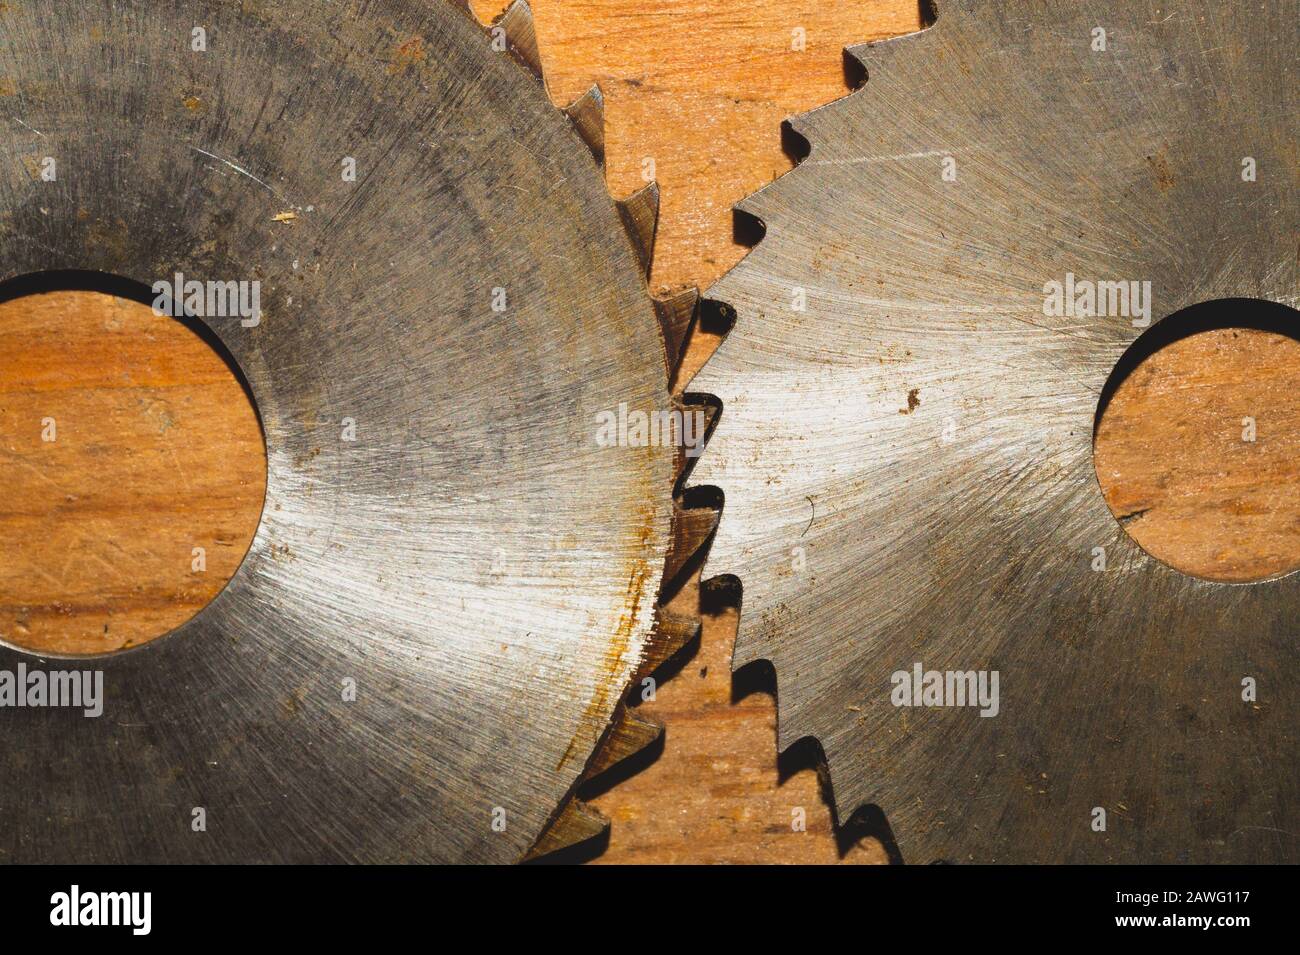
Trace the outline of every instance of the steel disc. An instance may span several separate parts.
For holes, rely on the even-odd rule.
[[[647,641],[669,544],[674,456],[670,447],[603,449],[592,439],[595,415],[621,405],[659,409],[669,402],[663,346],[640,264],[588,148],[539,83],[463,12],[441,2],[132,2],[77,4],[35,0],[0,8],[0,280],[48,269],[101,270],[149,284],[173,277],[261,283],[261,325],[208,319],[247,377],[263,422],[270,463],[265,512],[249,554],[226,590],[191,622],[150,646],[104,658],[44,661],[5,648],[0,668],[103,669],[107,694],[102,718],[50,708],[0,709],[6,739],[0,795],[0,859],[49,862],[516,861],[531,848],[582,772]],[[54,180],[32,173],[54,158]]]
[[[766,238],[710,295],[735,307],[735,330],[692,387],[722,399],[721,423],[694,477],[723,488],[727,503],[709,569],[741,578],[743,605],[735,665],[768,659],[777,673],[780,747],[814,736],[824,749],[840,821],[868,802],[883,809],[906,861],[1297,861],[1296,674],[1300,576],[1235,587],[1188,577],[1145,555],[1110,514],[1093,473],[1092,442],[1098,399],[1115,364],[1141,332],[1134,314],[1048,315],[1049,281],[1150,281],[1155,323],[1195,303],[1240,297],[1297,305],[1297,3],[1001,2],[942,2],[935,25],[918,35],[854,51],[869,74],[861,91],[792,122],[812,150],[797,169],[741,205],[766,225]],[[895,705],[895,674],[999,673],[998,714],[967,705]]]

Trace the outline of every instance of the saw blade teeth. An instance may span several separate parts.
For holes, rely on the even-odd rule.
[[[654,627],[643,648],[638,666],[607,732],[591,754],[577,785],[582,786],[655,743],[665,732],[659,723],[632,714],[628,701],[639,691],[641,682],[701,632],[697,602],[695,612],[668,611],[664,606],[682,591],[683,580],[673,580],[695,557],[718,517],[705,507],[686,505],[674,499],[673,530],[660,587]],[[697,288],[657,298],[647,295],[653,306],[664,344],[668,390],[674,409],[686,413],[681,397],[676,395],[676,378],[687,338],[696,319],[701,298]],[[577,797],[577,786],[524,861],[533,861],[600,837],[609,830],[609,821]],[[649,279],[658,224],[660,196],[657,184],[652,182],[626,199],[613,201],[623,228],[645,278]],[[493,31],[502,30],[511,52],[545,84],[532,13],[525,0],[518,0],[494,22]],[[605,129],[604,96],[597,85],[562,110],[602,171],[605,166]],[[673,492],[680,490],[691,460],[681,448],[676,461]],[[701,445],[717,417],[706,407]]]
[[[688,337],[696,321],[701,297],[698,288],[691,288],[653,300],[664,338],[666,358],[670,379],[670,389],[674,388]]]
[[[630,196],[617,202],[625,229],[636,251],[645,273],[649,277],[653,262],[653,249],[658,223],[660,195],[657,183],[652,182]]]
[[[705,488],[685,488],[685,481],[692,475],[697,464],[701,459],[701,453],[707,446],[716,427],[721,411],[721,403],[711,395],[691,392],[684,394],[676,405],[683,416],[683,421],[687,420],[685,415],[698,415],[702,419],[699,427],[695,428],[697,443],[693,452],[684,447],[679,449],[678,458],[678,467],[679,477],[676,486],[692,494],[704,493]],[[708,489],[710,494],[719,493],[715,489]]]
[[[1172,705],[1234,717],[1232,704],[1198,695],[1200,675],[1182,681],[1175,667],[1099,667],[1096,680],[1057,679],[1075,661],[1018,642],[1052,630],[1042,616],[1084,617],[1089,646],[1129,661],[1130,633],[1140,627],[1160,645],[1192,592],[1214,618],[1236,606],[1237,593],[1218,601],[1154,564],[1148,579],[1133,565],[1098,586],[1084,562],[1021,560],[1025,554],[1068,553],[1077,538],[1108,545],[1124,539],[1096,491],[1090,441],[1067,444],[1082,466],[1060,484],[1094,495],[1043,505],[1037,481],[975,463],[975,446],[1009,446],[1020,393],[1081,415],[1068,436],[1091,435],[1096,396],[1121,349],[1091,351],[1098,343],[1061,324],[1044,330],[1069,334],[1071,355],[1050,371],[1006,361],[988,381],[987,411],[970,417],[960,467],[951,467],[935,394],[930,399],[935,444],[912,412],[915,383],[957,383],[941,400],[956,410],[988,371],[983,359],[1017,353],[1009,308],[1019,278],[1054,277],[1059,253],[1057,222],[1079,216],[1079,238],[1111,222],[1098,208],[1076,209],[1075,170],[1061,165],[1019,183],[1015,171],[1044,153],[1069,155],[1094,136],[1131,136],[1133,168],[1096,163],[1095,195],[1133,197],[1123,216],[1166,206],[1171,183],[1142,166],[1167,145],[1171,159],[1198,155],[1208,139],[1176,135],[1159,124],[1183,110],[1206,110],[1207,129],[1237,80],[1243,93],[1265,93],[1266,129],[1231,126],[1241,139],[1292,142],[1279,95],[1246,65],[1273,40],[1209,0],[1159,22],[1128,10],[1125,59],[1088,58],[1090,21],[1080,5],[1022,0],[1022,18],[967,0],[942,0],[920,32],[847,50],[867,73],[862,89],[791,124],[822,153],[739,207],[772,227],[761,247],[706,294],[741,308],[745,315],[693,386],[719,395],[732,415],[697,469],[730,493],[738,519],[721,523],[707,570],[741,574],[745,591],[732,666],[766,665],[775,677],[780,752],[809,738],[817,744],[837,826],[869,803],[900,816],[904,851],[927,862],[962,844],[1015,861],[1239,861],[1264,854],[1295,861],[1283,844],[1230,845],[1245,824],[1273,820],[1296,800],[1289,778],[1251,777],[1245,765],[1294,755],[1293,739],[1264,726],[1197,760],[1204,777],[1235,790],[1217,833],[1158,809],[1188,798],[1186,767],[1155,766],[1160,717]],[[1018,667],[1024,724],[926,714],[916,717],[880,689],[883,673],[922,680],[922,663],[995,678],[1001,665]],[[1178,169],[1184,204],[1160,228],[1172,234],[1250,234],[1263,264],[1238,263],[1247,279],[1294,259],[1295,245],[1268,228],[1216,222],[1213,199],[1240,205],[1217,166]],[[1137,786],[1150,801],[1136,831],[1096,840],[1059,813],[1112,787]],[[959,228],[980,241],[995,235],[1024,271],[977,281],[962,267],[933,268]],[[1072,253],[1109,265],[1122,258],[1134,276],[1162,274],[1164,234],[1153,229],[1147,249],[1104,242]],[[810,530],[807,549],[821,549],[824,570],[791,584],[779,550]],[[835,288],[798,323],[785,318],[786,279]],[[997,502],[1004,513],[983,528],[967,527],[977,509],[939,484],[944,470],[972,478],[962,494]],[[932,352],[924,360],[877,372],[878,355],[911,348],[913,334]],[[936,167],[960,149],[964,199],[951,198]],[[770,426],[777,409],[791,403],[831,426]],[[1201,35],[1241,27],[1230,69]],[[1121,741],[1066,717],[1086,709],[1098,719],[1128,721]],[[906,399],[844,407],[865,381]],[[1016,763],[1033,766],[1035,798],[1025,799],[1015,773],[1003,783],[996,775]],[[808,526],[793,519],[810,476],[828,493],[808,497]],[[828,251],[865,239],[872,252],[828,262]],[[1005,75],[1011,83],[978,103],[963,95]],[[908,743],[900,763],[929,767],[934,777],[894,772],[900,757],[890,741]],[[938,475],[911,499],[899,491],[921,473]],[[780,343],[793,326],[806,333],[784,359]],[[870,465],[860,465],[860,421],[867,423]],[[791,474],[801,456],[778,447],[797,439],[809,468]],[[1026,413],[1023,433],[1038,442],[1044,430]],[[1052,111],[1062,101],[1079,111],[1070,124]],[[1032,382],[1008,400],[1003,380]],[[1098,592],[1134,601],[1131,609],[1096,597]],[[965,798],[972,777],[981,783],[980,800]],[[1134,67],[1177,62],[1179,73]],[[1008,346],[985,346],[990,333],[1007,336]],[[1011,590],[1041,604],[1018,607]],[[1038,9],[1061,17],[1035,25]],[[810,385],[823,370],[834,385]],[[1246,96],[1234,120],[1251,114]],[[1032,499],[1033,523],[1020,509]]]
[[[784,124],[786,131],[801,140],[794,161],[794,168],[733,204],[733,212],[752,221],[755,245],[742,263],[709,288],[705,301],[729,314],[734,324],[738,312],[729,299],[730,283],[743,265],[751,265],[764,251],[763,241],[780,205],[781,191],[791,184],[786,180],[804,173],[801,168],[817,146],[822,134],[821,125],[833,110],[862,91],[874,71],[883,70],[898,51],[908,49],[933,31],[934,16],[924,16],[921,31],[844,48],[844,52],[861,68],[861,77],[844,97],[787,119]],[[702,461],[700,479],[704,482],[689,490],[706,490],[723,497],[726,480],[710,483],[716,470],[718,479],[725,477],[724,447],[713,439],[713,432],[725,407],[713,393],[730,393],[732,382],[713,379],[718,363],[706,363],[690,384],[701,393],[689,397],[712,402],[703,458],[686,462],[685,475]],[[822,739],[802,728],[798,714],[787,706],[777,706],[777,752],[784,752],[802,740],[809,739],[820,752],[819,769],[830,793],[831,766]],[[779,682],[780,674],[757,633],[757,621],[741,613],[732,660],[733,671],[754,664],[770,667],[775,682]],[[697,547],[703,547],[718,530],[718,523],[708,526],[703,513],[677,520],[672,555],[683,551],[676,535],[694,536]],[[702,582],[703,589],[729,592],[728,601],[739,608],[744,582],[722,567],[717,575]],[[844,808],[832,798],[831,807],[833,814]],[[928,0],[922,0],[924,14],[934,8]],[[671,565],[664,580],[668,581],[675,568]],[[653,642],[647,646],[647,655],[654,650]]]
[[[658,610],[655,628],[646,646],[641,667],[637,674],[637,680],[644,679],[654,673],[700,635],[702,625],[699,613],[690,614],[673,611],[662,607]]]
[[[544,74],[532,10],[526,0],[515,0],[510,6],[494,23],[494,27],[502,30],[510,50],[544,85]]]
[[[690,488],[674,501],[672,536],[662,578],[654,628],[646,643],[634,678],[610,728],[589,758],[579,783],[586,783],[660,740],[664,731],[659,723],[632,714],[628,702],[639,689],[638,682],[652,673],[699,635],[701,626],[697,600],[693,613],[666,609],[666,605],[683,590],[685,568],[690,567],[719,522],[720,504],[713,501],[714,488]],[[693,288],[651,299],[662,334],[669,394],[676,395],[677,378],[688,338],[699,316],[700,290]],[[572,794],[526,858],[529,862],[596,838],[609,831],[609,821]],[[630,244],[648,282],[651,271],[660,211],[660,191],[653,181],[635,193],[614,203]],[[526,0],[516,0],[492,25],[493,36],[504,36],[510,52],[546,86],[533,15]],[[606,151],[604,97],[598,85],[593,87],[562,110],[603,171]],[[716,422],[718,408],[703,395],[674,396],[673,408],[684,415],[703,407],[704,425],[698,432],[701,447]],[[673,490],[679,491],[695,459],[679,448]]]
[[[733,213],[751,220],[755,246],[748,252],[749,266],[764,252],[763,241],[780,207],[782,190],[789,186],[788,178],[798,176],[822,137],[822,125],[836,107],[860,93],[874,71],[884,69],[897,51],[908,48],[932,30],[933,16],[925,18],[922,30],[894,38],[846,47],[844,51],[861,69],[861,74],[844,97],[787,119],[783,125],[786,135],[798,137],[793,169],[734,203]],[[724,449],[712,440],[714,430],[725,406],[712,392],[727,393],[720,381],[712,385],[711,373],[718,365],[706,363],[691,384],[702,393],[690,397],[711,402],[701,477],[702,482],[689,490],[709,491],[722,499],[726,481],[718,481],[721,487],[707,483],[718,467],[725,471],[725,461],[718,454]],[[776,722],[777,752],[783,753],[806,739],[819,751],[818,772],[825,785],[833,815],[838,820],[844,804],[833,795],[830,760],[822,739],[805,729],[798,713],[788,705],[778,705]],[[742,613],[739,618],[732,662],[733,671],[756,663],[771,670],[778,701],[780,673],[758,633],[757,621]],[[704,513],[685,513],[674,524],[675,541],[669,556],[682,553],[687,545],[677,537],[690,538],[694,549],[703,548],[718,531],[717,519],[711,525]],[[726,593],[725,603],[740,608],[744,583],[724,567],[717,575],[701,582],[702,590]],[[724,311],[734,324],[738,312],[729,300],[729,284],[740,265],[708,290],[706,301]],[[665,582],[681,571],[683,565],[669,565]],[[681,636],[689,629],[684,621],[674,621]],[[646,649],[647,658],[657,649],[653,637]],[[684,473],[688,475],[700,459],[687,462]],[[933,7],[929,0],[922,0],[923,14]]]
[[[664,731],[662,724],[636,715],[633,710],[623,706],[620,715],[611,728],[604,742],[584,771],[582,782],[588,783],[624,761],[653,745],[662,738]]]
[[[708,534],[700,532],[705,524],[716,528],[718,512],[707,518],[708,507],[691,507],[675,502],[673,524],[674,531],[655,614],[655,625],[642,650],[641,659],[609,730],[594,750],[579,780],[579,785],[588,783],[655,743],[664,733],[663,725],[632,713],[627,702],[641,689],[641,684],[700,634],[701,620],[697,601],[693,611],[671,610],[666,606],[681,590],[681,580],[673,580],[672,567],[679,572],[698,551]],[[525,861],[532,861],[601,836],[609,827],[609,821],[572,794],[564,808],[548,827]]]
[[[590,90],[564,109],[580,136],[590,149],[598,165],[603,169],[605,162],[605,132],[604,99],[599,86],[593,86]]]
[[[850,95],[851,96],[869,82],[874,73],[887,68],[888,63],[900,52],[912,49],[918,43],[927,42],[939,24],[948,22],[947,4],[943,20],[936,20],[932,15],[923,17],[923,25],[920,30],[898,36],[856,44],[845,47],[844,53],[853,60],[862,71],[862,78]],[[835,106],[834,102],[809,112],[813,113]]]
[[[689,489],[683,499],[676,501],[673,528],[673,542],[665,570],[664,579],[666,583],[675,581],[690,562],[699,553],[718,527],[721,511],[720,505],[712,501],[706,504],[694,506],[689,502],[691,498],[710,498],[716,493],[713,488],[695,487]]]
[[[571,848],[603,836],[609,829],[610,823],[608,819],[592,807],[577,798],[571,798],[561,812],[548,827],[537,843],[525,858],[524,862],[531,862],[560,851]]]

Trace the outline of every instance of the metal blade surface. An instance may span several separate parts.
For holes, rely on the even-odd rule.
[[[514,861],[526,855],[574,785],[607,725],[649,636],[671,532],[672,447],[599,447],[593,436],[601,411],[668,407],[664,346],[641,266],[587,144],[528,72],[465,13],[443,2],[31,2],[0,11],[0,279],[53,268],[105,271],[143,282],[186,278],[261,282],[261,324],[208,320],[245,372],[262,419],[270,459],[265,513],[248,557],[222,594],[186,626],[140,650],[92,660],[39,661],[13,650],[0,651],[0,668],[103,669],[106,699],[100,719],[64,709],[5,708],[0,859],[48,862]],[[56,181],[31,176],[29,159],[56,158]],[[194,809],[205,810],[206,832],[193,829]]]
[[[1110,514],[1093,471],[1092,438],[1099,397],[1115,364],[1142,331],[1127,315],[1046,315],[1046,283],[1067,278],[1151,282],[1155,323],[1193,303],[1239,296],[1297,305],[1297,45],[1300,15],[1296,2],[942,2],[934,25],[916,36],[853,50],[869,75],[860,92],[792,121],[812,150],[795,170],[740,205],[767,227],[764,240],[708,295],[735,308],[735,329],[691,387],[722,399],[722,418],[693,479],[722,487],[727,503],[708,569],[741,578],[744,602],[734,664],[770,660],[778,677],[779,747],[815,736],[825,753],[840,821],[868,802],[882,808],[907,861],[1297,861],[1296,670],[1300,578],[1294,575],[1244,587],[1192,579],[1146,556]],[[894,705],[895,674],[1000,674],[999,707]],[[1245,677],[1261,687],[1257,704],[1242,700]],[[1247,156],[1260,172],[1254,182],[1242,178]],[[1105,831],[1094,828],[1097,807],[1109,814]],[[1095,572],[1096,548],[1105,549],[1106,571]]]

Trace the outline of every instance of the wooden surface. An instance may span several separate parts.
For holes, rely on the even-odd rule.
[[[266,457],[256,414],[226,363],[191,329],[139,302],[88,292],[54,292],[0,302],[0,460],[4,479],[0,496],[0,637],[18,646],[63,653],[104,653],[136,645],[174,629],[208,603],[232,576],[249,547],[260,517],[266,479]]]
[[[1293,337],[1260,331],[1229,328],[1202,332],[1171,343],[1140,364],[1125,380],[1100,422],[1094,456],[1098,477],[1112,511],[1148,553],[1185,572],[1216,581],[1245,582],[1276,576],[1300,567],[1300,369],[1300,343]]]
[[[229,579],[258,521],[265,467],[256,420],[233,376],[192,332],[139,306],[83,294],[0,304],[0,454],[5,464],[0,506],[0,636],[23,644],[96,651],[138,642],[184,621]],[[647,159],[652,159],[664,202],[653,284],[659,290],[712,283],[745,252],[734,240],[730,205],[790,167],[781,139],[781,120],[846,93],[841,48],[850,43],[911,31],[919,25],[916,0],[698,0],[658,3],[629,0],[534,0],[538,33],[553,99],[567,103],[598,81],[606,95],[608,175],[615,196],[639,189]],[[1111,505],[1148,550],[1192,572],[1232,579],[1260,576],[1300,564],[1300,486],[1296,450],[1300,405],[1300,345],[1275,336],[1226,332],[1190,338],[1142,366],[1115,396],[1101,431],[1099,470]],[[801,751],[777,762],[771,682],[754,672],[733,680],[729,665],[734,619],[711,616],[696,652],[645,708],[669,727],[663,751],[651,765],[594,798],[615,825],[603,862],[834,862],[842,857],[810,753]],[[883,862],[881,845],[868,839],[842,853],[848,862]],[[696,366],[717,342],[699,335],[689,358]],[[198,575],[190,568],[193,546],[206,547],[208,570]],[[1258,441],[1241,441],[1241,418],[1258,419]],[[56,418],[58,441],[42,442],[42,419]],[[796,27],[808,37],[805,52],[790,49]],[[474,5],[486,19],[501,5],[488,0]],[[791,826],[802,808],[807,831]]]

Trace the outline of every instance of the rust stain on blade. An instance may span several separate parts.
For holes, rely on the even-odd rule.
[[[397,46],[390,61],[388,72],[394,75],[402,73],[411,67],[419,67],[426,58],[425,42],[422,36],[414,36]]]
[[[580,717],[579,726],[556,767],[557,771],[562,770],[579,751],[581,743],[590,748],[595,746],[606,727],[606,712],[612,708],[611,697],[623,690],[620,675],[624,669],[625,658],[633,637],[645,598],[646,586],[652,575],[651,567],[644,558],[638,557],[634,561],[629,574],[625,607],[617,628],[606,649],[600,664],[600,678],[591,699]],[[641,511],[639,540],[635,549],[638,553],[644,552],[653,532],[654,513],[652,507],[646,505]]]

